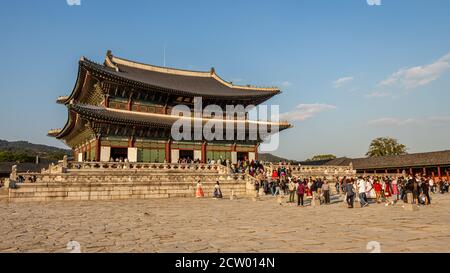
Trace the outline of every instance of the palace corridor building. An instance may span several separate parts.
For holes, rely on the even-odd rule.
[[[280,93],[279,88],[262,88],[250,86],[238,86],[221,79],[214,71],[201,72],[161,67],[134,62],[114,56],[108,50],[103,66],[82,57],[79,62],[78,75],[75,86],[70,96],[59,97],[57,102],[66,106],[68,110],[68,120],[64,128],[49,131],[48,135],[63,140],[73,151],[74,160],[104,162],[119,159],[126,159],[130,162],[168,162],[176,163],[181,157],[204,162],[210,159],[229,160],[233,163],[245,159],[253,160],[258,158],[258,148],[263,138],[250,139],[246,136],[244,140],[228,140],[224,135],[223,140],[207,141],[204,137],[200,140],[184,141],[175,141],[171,135],[171,127],[180,117],[171,115],[172,108],[177,105],[186,105],[193,113],[195,97],[201,97],[203,106],[214,104],[225,110],[227,105],[258,105]],[[277,125],[279,131],[292,127],[287,122],[264,122],[267,127]],[[245,129],[247,133],[251,129],[250,123],[261,126],[261,121],[248,121],[248,113],[245,113]],[[202,124],[206,123],[208,118],[200,116]],[[232,124],[237,127],[238,120],[234,119]]]

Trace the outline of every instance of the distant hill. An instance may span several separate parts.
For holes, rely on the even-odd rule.
[[[70,150],[44,145],[39,144],[35,144],[25,141],[15,141],[11,142],[4,140],[0,140],[0,162],[9,162],[13,161],[24,162],[34,162],[36,156],[39,156],[40,158],[54,160],[60,160],[65,155],[71,156],[71,152]]]
[[[295,160],[291,160],[280,157],[277,156],[269,153],[260,153],[258,156],[259,160],[267,162],[278,163],[283,161],[288,162],[296,162]]]

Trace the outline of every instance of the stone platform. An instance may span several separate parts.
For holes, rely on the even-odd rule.
[[[67,169],[63,172],[59,171],[54,172],[50,171],[39,174],[22,174],[28,182],[27,177],[34,175],[36,179],[36,183],[27,183],[18,184],[20,188],[9,190],[9,201],[14,202],[41,201],[73,201],[96,200],[137,199],[159,198],[195,197],[196,185],[199,179],[202,183],[206,198],[212,196],[216,182],[219,181],[224,197],[228,197],[232,192],[239,197],[247,195],[247,188],[253,188],[247,185],[251,178],[245,175],[229,175],[224,173],[223,166],[201,165],[194,165],[190,166],[153,164],[145,165],[129,165],[125,168],[101,168],[92,164],[83,164],[90,168]],[[109,167],[113,165],[108,163]]]
[[[163,198],[186,197],[195,197],[196,183],[197,179],[202,180],[203,190],[206,197],[212,196],[214,191],[214,187],[218,179],[224,196],[228,196],[231,191],[240,196],[246,195],[246,182],[242,180],[227,179],[216,175],[196,175],[195,177],[184,175],[129,175],[123,174],[105,175],[77,174],[76,176],[72,175],[61,175],[57,181],[19,184],[19,189],[9,191],[9,201],[15,202],[68,200],[72,201],[83,200],[104,200],[127,199]]]

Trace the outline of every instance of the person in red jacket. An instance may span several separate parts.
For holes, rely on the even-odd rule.
[[[299,179],[297,186],[298,207],[299,205],[304,206],[304,202],[305,186],[304,182],[303,182],[300,180]]]
[[[382,186],[377,179],[375,182],[374,180],[373,187],[374,188],[376,195],[376,199],[377,203],[381,203],[381,198]]]

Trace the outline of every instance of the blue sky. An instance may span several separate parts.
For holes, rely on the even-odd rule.
[[[0,139],[29,141],[63,147],[62,143],[46,136],[47,130],[64,126],[67,116],[67,109],[55,103],[56,96],[69,94],[75,84],[78,60],[82,55],[99,62],[103,60],[106,50],[111,49],[117,56],[157,65],[163,65],[163,48],[166,47],[166,65],[173,67],[208,71],[212,66],[224,79],[241,84],[253,84],[261,86],[279,86],[284,92],[268,102],[280,105],[280,111],[291,120],[295,127],[281,134],[281,145],[275,154],[294,159],[305,159],[316,154],[331,153],[341,156],[359,157],[364,155],[372,138],[383,136],[395,137],[409,148],[409,152],[419,152],[450,149],[450,16],[450,0],[382,0],[382,6],[369,6],[366,0],[220,1],[167,1],[81,0],[81,6],[68,6],[65,0],[32,1],[10,0],[2,3],[0,13]]]

